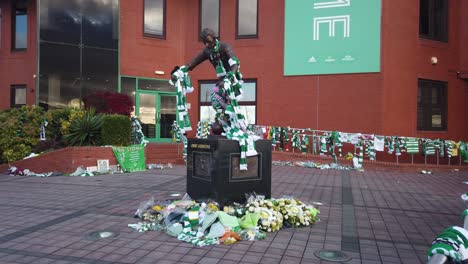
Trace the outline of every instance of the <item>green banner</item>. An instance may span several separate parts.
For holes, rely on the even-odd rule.
[[[112,147],[114,153],[117,161],[121,167],[124,172],[145,171],[145,150],[143,145],[133,145],[126,147]]]
[[[285,37],[284,60],[284,75],[301,75],[370,72],[380,72],[380,56],[381,0],[285,0]]]

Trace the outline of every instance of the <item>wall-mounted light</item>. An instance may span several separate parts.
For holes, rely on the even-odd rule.
[[[163,75],[166,73],[164,71],[156,70],[155,69],[154,74],[159,75]]]
[[[432,65],[436,65],[438,62],[438,58],[434,56],[432,58],[431,56],[431,61]]]

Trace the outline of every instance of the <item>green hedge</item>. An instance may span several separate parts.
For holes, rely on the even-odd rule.
[[[126,116],[120,115],[104,115],[104,121],[101,130],[102,144],[105,145],[122,146],[126,146],[130,145],[131,133],[132,132],[131,123],[130,119]]]
[[[22,106],[24,107],[10,109],[0,112],[0,163],[12,162],[23,158],[31,153],[33,147],[37,145],[39,138],[41,124],[45,117],[45,114],[43,109],[39,107],[27,106]]]

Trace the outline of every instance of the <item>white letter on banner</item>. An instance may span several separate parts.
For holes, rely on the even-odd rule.
[[[348,15],[344,15],[340,16],[320,17],[318,17],[314,18],[313,32],[314,30],[313,40],[319,40],[319,34],[320,24],[328,24],[329,30],[328,29],[329,35],[329,37],[334,37],[335,35],[335,24],[341,22],[343,22],[344,32],[344,37],[346,38],[350,36],[350,16]]]
[[[350,4],[351,0],[338,0],[334,1],[324,2],[318,3],[314,3],[314,9],[329,8],[337,7],[350,6]]]

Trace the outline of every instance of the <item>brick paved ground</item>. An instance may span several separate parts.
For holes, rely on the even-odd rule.
[[[425,263],[425,251],[438,232],[451,225],[461,225],[461,213],[464,207],[459,195],[468,191],[468,171],[441,172],[431,175],[407,172],[369,171],[364,172],[344,171],[324,171],[306,168],[273,166],[272,197],[292,195],[307,203],[320,202],[321,222],[309,228],[286,229],[267,235],[266,240],[250,242],[242,241],[230,246],[221,245],[198,248],[158,232],[139,233],[128,228],[126,224],[138,222],[133,215],[140,202],[154,195],[156,199],[168,199],[173,192],[183,193],[185,189],[185,166],[177,166],[172,169],[154,170],[138,173],[89,177],[64,177],[38,178],[0,175],[0,263],[94,263],[99,264],[122,263],[327,263],[314,257],[314,251],[325,248],[344,251],[354,258],[348,263]],[[118,237],[96,241],[87,238],[86,233],[109,228],[120,233]]]

